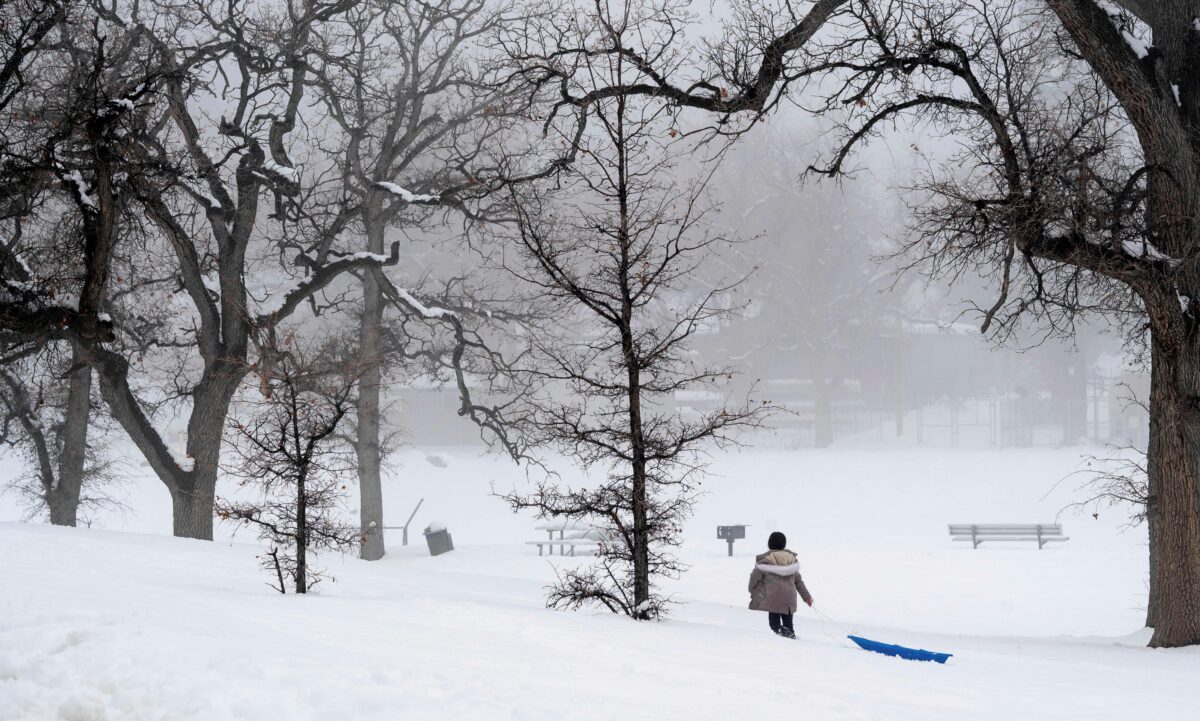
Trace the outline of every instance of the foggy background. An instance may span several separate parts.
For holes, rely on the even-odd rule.
[[[949,141],[933,141],[922,147],[922,128],[902,128],[858,156],[851,176],[834,181],[804,173],[806,167],[829,154],[832,142],[822,122],[785,111],[726,147],[716,143],[674,168],[683,183],[716,166],[707,194],[718,211],[712,225],[736,241],[705,267],[694,288],[699,294],[717,280],[745,276],[745,282],[725,300],[734,317],[704,329],[693,346],[697,362],[732,367],[739,372],[721,390],[678,394],[675,411],[711,408],[747,393],[785,408],[752,443],[780,449],[819,448],[850,441],[856,445],[912,444],[996,448],[1101,445],[1145,447],[1149,376],[1120,331],[1103,320],[1079,323],[1072,339],[1029,326],[1002,340],[980,334],[980,310],[994,302],[995,284],[988,279],[968,277],[953,284],[927,275],[893,254],[906,231],[908,204],[920,200],[902,186],[920,165],[938,161]],[[392,389],[391,415],[400,444],[478,446],[479,430],[458,418],[456,389],[412,377]],[[405,241],[406,258],[433,277],[470,271],[470,253],[454,243],[451,226],[449,248],[435,240]]]

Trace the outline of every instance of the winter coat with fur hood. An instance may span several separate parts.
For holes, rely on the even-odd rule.
[[[756,565],[749,578],[750,609],[775,613],[794,613],[797,608],[797,592],[806,603],[811,605],[812,598],[799,573],[799,565],[796,555],[788,549],[767,552],[756,557]]]

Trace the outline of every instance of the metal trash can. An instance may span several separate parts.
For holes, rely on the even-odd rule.
[[[437,556],[453,550],[453,545],[451,536],[445,526],[439,523],[432,523],[422,532],[426,539],[429,550],[431,556]]]

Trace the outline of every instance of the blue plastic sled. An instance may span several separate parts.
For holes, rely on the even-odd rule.
[[[932,661],[944,664],[953,654],[934,652],[922,649],[914,649],[892,644],[888,644],[852,635],[847,637],[860,647],[866,650],[910,660],[925,661]]]

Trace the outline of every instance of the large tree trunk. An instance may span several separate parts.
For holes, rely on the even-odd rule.
[[[1200,643],[1200,407],[1196,403],[1200,388],[1200,349],[1191,341],[1174,357],[1162,343],[1152,337],[1151,419],[1148,458],[1151,567],[1149,617],[1155,630],[1150,645],[1154,647],[1176,647]]]
[[[79,493],[75,493],[73,497],[68,493],[64,493],[60,488],[47,494],[47,504],[51,524],[61,526],[76,527],[78,522],[78,515]]]
[[[194,404],[188,426],[187,452],[192,464],[191,472],[184,472],[167,485],[176,487],[172,492],[174,536],[209,540],[213,539],[215,489],[217,483],[222,443],[231,401],[244,376],[235,362],[214,363],[206,372],[193,399]]]
[[[357,422],[356,448],[360,493],[360,514],[361,534],[360,557],[365,560],[378,560],[385,555],[381,477],[380,423],[381,409],[380,402],[382,377],[380,345],[384,301],[379,283],[373,272],[366,272],[363,277],[363,310],[360,320],[360,355],[361,371],[356,412]],[[382,253],[384,245],[384,230],[376,207],[367,211],[368,252]]]
[[[182,464],[168,449],[154,420],[146,415],[128,383],[128,362],[120,355],[99,347],[89,350],[91,364],[98,376],[100,393],[115,420],[122,426],[171,495],[173,512],[173,531],[175,536],[212,540],[213,510],[219,456],[223,430],[230,400],[246,369],[245,363],[230,362],[210,365],[193,395],[193,407],[188,426],[187,451],[194,461]]]
[[[1148,505],[1146,512],[1149,542],[1148,546],[1149,550],[1148,578],[1152,581],[1147,584],[1148,590],[1146,621],[1146,626],[1150,628],[1157,627],[1159,614],[1158,601],[1159,595],[1156,591],[1152,582],[1157,576],[1157,556],[1158,546],[1155,540],[1157,531],[1157,513]],[[1151,416],[1150,447],[1147,452],[1147,459],[1152,458],[1154,454],[1153,445],[1155,420]],[[1153,497],[1154,491],[1154,474],[1148,474],[1147,481],[1147,497]]]
[[[177,537],[205,540],[213,540],[213,526],[215,491],[215,472],[210,480],[198,478],[191,488],[171,490],[173,518],[173,535]]]
[[[1147,482],[1146,515],[1148,531],[1148,571],[1147,628],[1158,627],[1159,609],[1158,571],[1159,531],[1158,510],[1153,500],[1156,492],[1156,479],[1160,472],[1158,460],[1163,453],[1164,427],[1156,410],[1164,401],[1155,399],[1155,389],[1170,386],[1167,362],[1156,345],[1151,347],[1151,384],[1150,397],[1146,399],[1149,410],[1149,423],[1146,456]]]
[[[70,375],[59,461],[57,482],[47,495],[51,524],[76,527],[78,510],[86,459],[87,435],[89,421],[92,379],[92,368],[82,364],[83,356],[77,347],[73,352],[72,363],[78,366]]]

